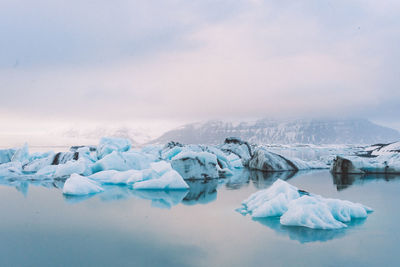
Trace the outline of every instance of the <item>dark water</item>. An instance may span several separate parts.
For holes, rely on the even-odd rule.
[[[245,172],[229,179],[191,182],[190,192],[182,191],[169,192],[159,191],[133,191],[126,187],[111,187],[104,193],[90,197],[76,198],[65,198],[61,192],[62,182],[52,182],[36,183],[0,180],[0,242],[0,266],[399,266],[400,230],[400,177],[355,176],[345,177],[333,177],[327,170],[292,174],[292,173],[269,175]],[[243,216],[235,211],[243,200],[256,191],[272,184],[278,178],[285,179],[293,185],[313,193],[362,203],[375,209],[366,220],[353,221],[346,230],[315,230],[299,227],[285,227],[280,225],[278,219],[253,220],[248,216]]]

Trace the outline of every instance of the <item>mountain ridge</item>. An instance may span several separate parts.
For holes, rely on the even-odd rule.
[[[256,144],[366,144],[394,142],[400,140],[400,132],[394,129],[376,124],[366,119],[296,119],[278,120],[265,118],[255,121],[232,122],[226,121],[216,120],[186,124],[166,132],[159,137],[149,142],[149,144],[160,143],[166,143],[172,140],[188,144],[221,144],[228,137],[234,136]]]

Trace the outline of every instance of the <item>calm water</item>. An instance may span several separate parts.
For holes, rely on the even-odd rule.
[[[190,183],[190,191],[165,192],[161,191],[133,191],[126,187],[114,186],[104,193],[87,198],[65,198],[57,187],[62,187],[62,182],[37,184],[26,182],[22,183],[0,179],[0,243],[0,266],[383,266],[399,266],[400,224],[400,177],[353,176],[349,177],[333,177],[327,170],[301,173],[269,176],[262,173],[240,173],[229,179]],[[243,216],[235,211],[243,200],[256,191],[272,184],[278,178],[287,179],[291,184],[316,194],[358,202],[371,206],[375,211],[365,220],[355,221],[345,230],[313,230],[300,227],[283,227],[277,219],[253,220],[248,216]]]

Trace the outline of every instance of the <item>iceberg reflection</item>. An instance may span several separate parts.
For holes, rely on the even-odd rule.
[[[215,201],[217,197],[217,188],[219,179],[212,179],[208,180],[188,180],[186,181],[189,186],[189,190],[188,193],[183,200],[183,204],[187,205],[206,204]]]
[[[335,174],[331,173],[332,177],[333,183],[336,187],[337,191],[340,191],[345,189],[353,185],[354,184],[361,184],[372,181],[377,180],[384,180],[389,182],[390,181],[400,179],[400,175],[398,174],[345,174],[347,173]]]
[[[301,243],[324,242],[343,237],[347,234],[351,232],[354,228],[363,224],[367,220],[363,219],[354,219],[350,222],[345,224],[349,226],[346,228],[331,230],[311,229],[311,228],[296,226],[285,226],[280,223],[280,217],[269,217],[267,218],[253,218],[253,220],[261,224],[270,228],[280,235],[287,236],[292,240],[297,241]]]

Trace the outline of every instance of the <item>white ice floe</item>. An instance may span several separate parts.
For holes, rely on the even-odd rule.
[[[105,190],[97,182],[85,177],[78,174],[72,174],[66,181],[63,188],[63,193],[67,195],[86,195],[101,192]]]
[[[105,156],[113,152],[113,151],[120,152],[124,152],[128,151],[131,147],[132,143],[129,139],[112,137],[103,137],[102,139],[101,137],[99,144],[97,148],[97,155],[99,159],[101,159]]]
[[[253,218],[280,216],[280,222],[282,225],[295,226],[302,226],[315,229],[337,229],[347,227],[345,223],[357,218],[366,218],[368,214],[372,209],[361,204],[351,202],[337,199],[328,199],[320,196],[307,193],[279,179],[268,189],[261,190],[251,195],[249,198],[242,202],[242,208],[238,211],[244,214],[250,213]]]

